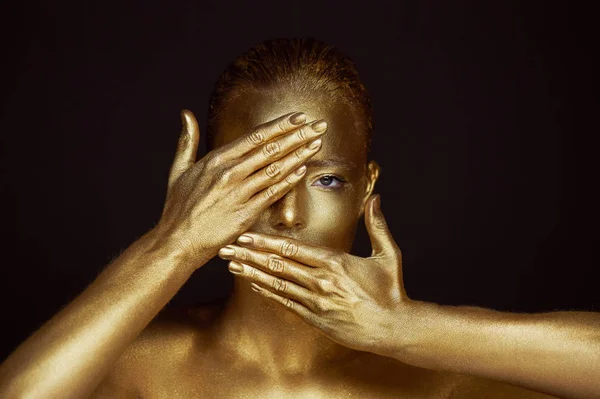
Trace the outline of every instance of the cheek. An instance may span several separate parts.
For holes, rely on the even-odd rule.
[[[347,251],[349,251],[352,245],[357,225],[357,208],[358,206],[356,198],[351,198],[347,197],[342,194],[319,193],[312,196],[308,224],[308,228],[311,232],[316,244]]]

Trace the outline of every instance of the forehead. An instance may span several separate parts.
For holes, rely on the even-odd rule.
[[[307,122],[323,119],[328,123],[328,130],[322,138],[323,142],[322,148],[312,159],[340,159],[352,162],[359,168],[363,168],[366,162],[366,140],[365,133],[360,131],[357,118],[349,105],[342,101],[332,101],[329,95],[317,93],[313,95],[304,93],[299,94],[283,89],[265,89],[239,93],[230,100],[221,115],[215,133],[215,143],[216,147],[230,142],[247,133],[254,127],[292,112],[305,112]]]

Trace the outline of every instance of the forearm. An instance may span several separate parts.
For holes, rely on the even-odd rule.
[[[81,294],[28,339],[0,366],[0,397],[57,397],[66,398],[87,396],[101,380],[132,341],[174,295],[189,277],[194,269],[169,246],[159,240],[156,232],[152,231],[135,243],[101,273],[95,281]]]
[[[480,308],[464,306],[447,306],[415,301],[414,311],[408,316],[399,316],[407,327],[405,331],[398,330],[394,341],[400,343],[395,347],[402,348],[391,356],[418,367],[461,373],[506,382],[528,389],[567,398],[598,398],[600,390],[600,314],[588,312],[556,312],[536,314],[524,314],[501,312]]]

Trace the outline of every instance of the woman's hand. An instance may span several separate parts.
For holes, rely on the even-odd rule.
[[[237,236],[250,227],[260,212],[283,195],[303,177],[293,173],[319,149],[308,150],[306,143],[314,140],[326,130],[324,120],[311,125],[305,124],[305,114],[289,114],[257,127],[238,139],[211,152],[199,162],[195,161],[200,132],[192,112],[182,111],[184,127],[169,177],[168,192],[162,216],[156,227],[131,245],[105,269],[86,289],[22,344],[0,366],[0,398],[87,398],[110,372],[119,373],[113,366],[139,334],[184,284],[194,270],[216,254],[220,247],[234,241]],[[120,391],[113,396],[126,397],[125,388],[113,383],[114,374],[104,381],[105,386]]]
[[[599,313],[566,311],[532,314],[503,312],[470,306],[451,306],[409,299],[404,288],[402,274],[402,254],[391,235],[379,206],[379,198],[370,198],[365,207],[366,226],[373,246],[371,257],[364,258],[285,237],[246,232],[237,239],[238,245],[229,245],[219,251],[219,257],[230,260],[229,271],[250,281],[254,290],[268,299],[287,308],[334,341],[350,348],[393,358],[416,367],[468,376],[456,391],[460,397],[486,394],[495,391],[507,397],[530,397],[599,398],[600,387],[597,376],[600,348],[599,330],[600,317]],[[529,391],[516,390],[517,386]],[[533,390],[547,395],[534,394]]]
[[[320,139],[315,140],[326,131],[327,125],[324,120],[305,125],[306,116],[302,113],[288,114],[256,127],[240,138],[209,153],[199,161],[195,162],[200,135],[198,125],[192,112],[185,110],[181,113],[183,126],[176,155],[170,173],[167,195],[162,217],[156,228],[160,237],[176,243],[178,248],[197,268],[216,255],[219,248],[234,241],[236,237],[254,224],[260,212],[283,196],[302,179],[306,168],[302,164],[320,150]]]
[[[381,354],[389,354],[390,336],[404,329],[401,320],[397,315],[407,311],[412,302],[407,296],[403,285],[401,251],[394,241],[379,206],[379,195],[370,198],[367,204],[369,211],[365,212],[366,224],[373,248],[371,257],[364,258],[328,248],[305,243],[290,238],[261,234],[254,232],[244,233],[237,241],[241,246],[229,245],[219,251],[219,257],[231,260],[229,270],[252,283],[253,289],[268,298],[288,308],[336,342],[350,348]],[[247,241],[244,237],[250,237],[252,242]],[[233,254],[229,254],[227,249],[233,250]]]

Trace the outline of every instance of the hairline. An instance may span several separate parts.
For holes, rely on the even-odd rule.
[[[310,96],[310,92],[316,90],[316,88],[311,88],[299,89],[291,87],[283,87],[281,82],[274,84],[267,84],[260,82],[246,82],[241,83],[227,92],[220,104],[219,110],[213,113],[213,120],[207,120],[209,141],[207,139],[207,150],[213,150],[216,146],[210,146],[210,141],[215,142],[217,127],[222,120],[222,116],[233,101],[240,98],[245,94],[254,93],[266,93],[270,91],[278,90],[282,91],[289,90],[303,96]],[[361,111],[361,107],[351,102],[355,98],[342,95],[336,96],[329,92],[320,90],[319,94],[332,99],[332,103],[342,103],[350,109],[350,115],[354,115],[354,110]],[[369,143],[370,139],[366,124],[362,117],[356,116],[351,116],[355,119],[353,125],[356,131],[364,136],[366,154],[368,158],[370,150]],[[333,109],[333,105],[329,105],[326,101],[325,106],[329,110]]]

